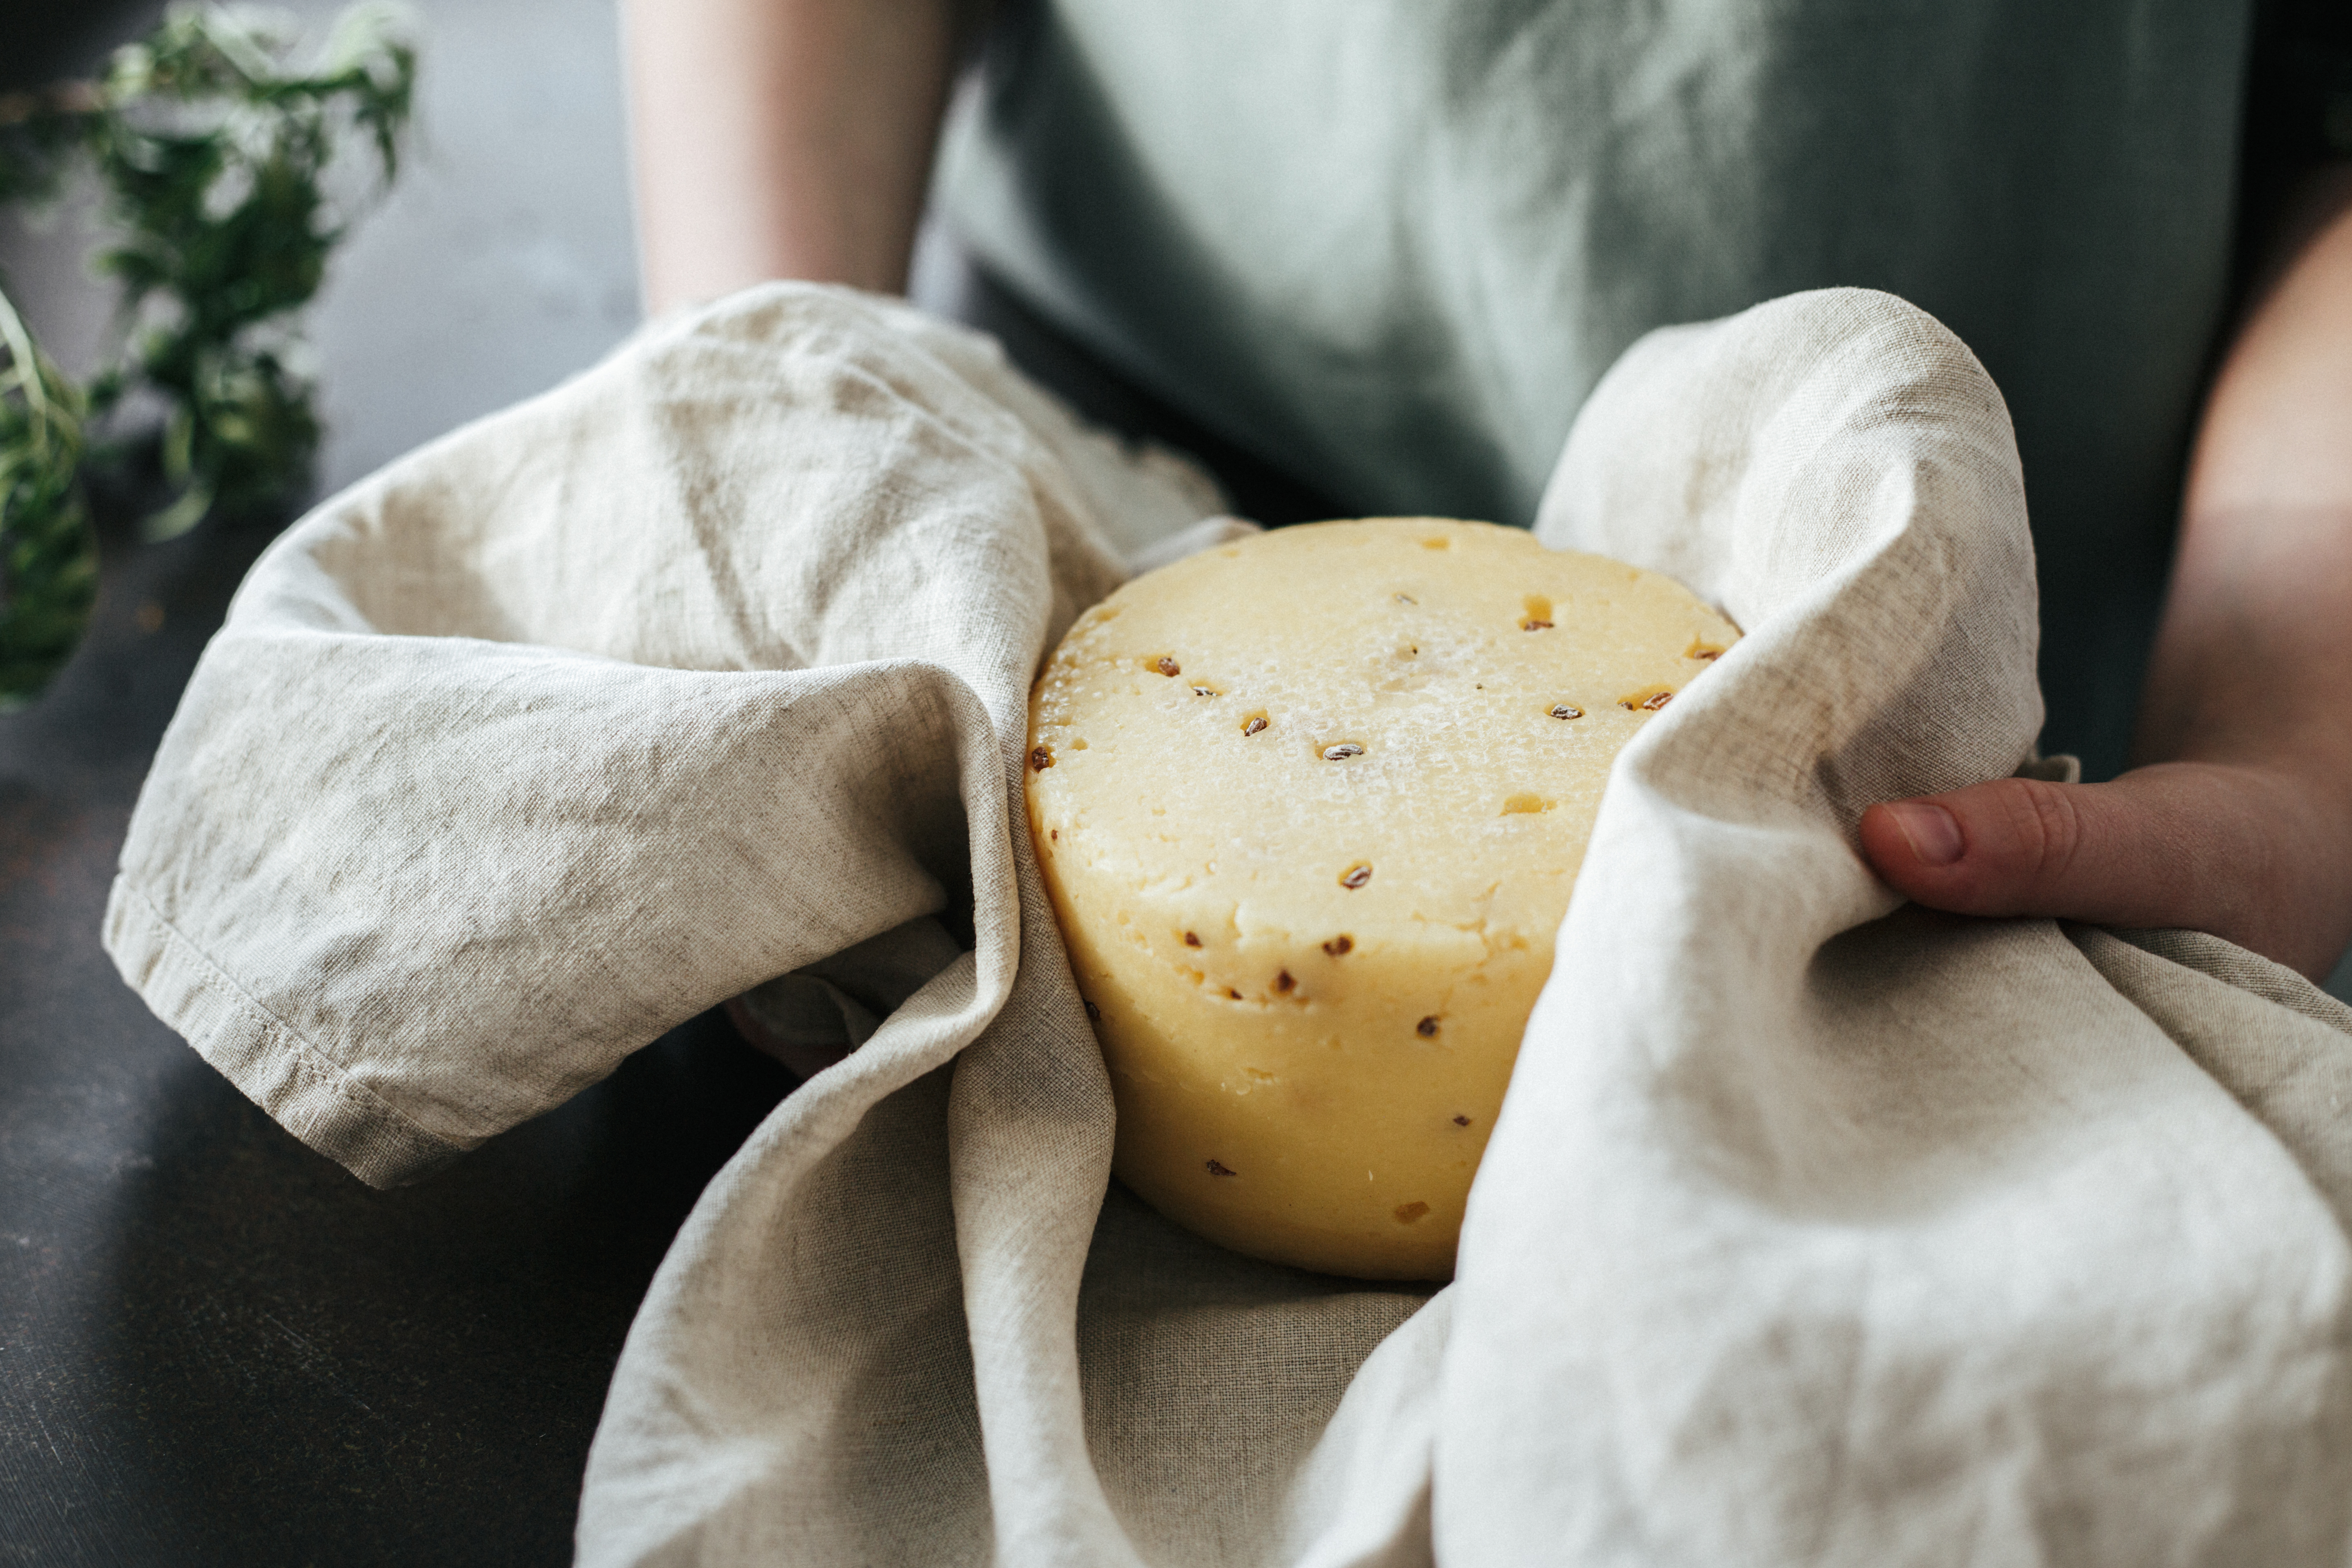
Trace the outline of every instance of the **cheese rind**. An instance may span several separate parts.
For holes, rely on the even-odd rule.
[[[1524,531],[1445,519],[1379,519],[1290,528],[1204,552],[1133,581],[1077,620],[1032,690],[1027,804],[1040,866],[1110,1071],[1118,1110],[1115,1172],[1170,1218],[1239,1251],[1301,1267],[1367,1278],[1447,1278],[1471,1181],[1500,1104],[1616,752],[1738,637],[1737,629],[1669,578],[1599,557],[1545,549]]]

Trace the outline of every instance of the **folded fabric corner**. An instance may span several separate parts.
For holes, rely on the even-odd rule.
[[[170,922],[127,877],[118,876],[111,888],[103,926],[103,945],[126,982],[164,1022],[246,1096],[313,1151],[337,1162],[370,1185],[381,1189],[418,1182],[473,1145],[436,1137],[361,1084],[290,1026],[270,1014]]]

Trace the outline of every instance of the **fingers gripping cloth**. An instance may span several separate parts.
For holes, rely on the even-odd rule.
[[[2253,1562],[2341,1565],[2347,1551],[2352,1383],[2347,1373],[2352,1016],[2285,972],[2210,939],[1951,920],[1895,908],[1853,848],[1863,806],[2015,771],[2036,731],[2032,550],[2008,417],[1986,374],[1948,331],[1886,295],[1827,291],[1643,340],[1587,404],[1542,510],[1539,537],[1672,573],[1748,634],[1619,757],[1444,1291],[1369,1287],[1247,1261],[1172,1229],[1108,1183],[1112,1101],[1018,818],[1027,689],[1044,651],[1138,559],[1223,538],[1214,491],[1181,463],[1087,433],[977,338],[851,292],[779,284],[651,329],[577,381],[431,446],[306,517],[258,563],[194,677],[134,817],[107,925],[109,951],[152,1007],[297,1136],[379,1185],[408,1180],[590,1084],[668,1026],[765,982],[824,1005],[857,1047],[784,1100],[706,1192],[661,1268],[623,1352],[583,1489],[582,1561],[1081,1563]]]

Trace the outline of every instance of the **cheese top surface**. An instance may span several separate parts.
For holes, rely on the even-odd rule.
[[[1078,619],[1033,689],[1027,804],[1039,860],[1109,1067],[1118,1104],[1118,1173],[1170,1217],[1243,1252],[1334,1272],[1388,1278],[1445,1278],[1466,1194],[1550,954],[1613,756],[1738,637],[1736,628],[1669,578],[1596,556],[1550,551],[1521,531],[1443,519],[1381,519],[1298,526],[1210,550],[1135,580]]]

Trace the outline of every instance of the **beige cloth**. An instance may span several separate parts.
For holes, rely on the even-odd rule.
[[[2006,413],[1975,360],[1935,322],[1885,295],[1822,292],[1644,340],[1588,405],[1543,509],[1542,536],[1671,571],[1728,610],[1749,635],[1622,755],[1470,1211],[1458,1283],[1438,1293],[1360,1286],[1241,1260],[1173,1229],[1107,1183],[1112,1107],[1017,813],[1027,682],[1063,627],[1139,554],[1221,537],[1214,497],[1185,468],[1087,435],[975,338],[863,296],[778,285],[650,331],[577,382],[431,447],[313,512],[256,566],[156,759],[108,918],[109,950],[156,1011],[291,1131],[374,1184],[399,1182],[572,1094],[669,1026],[753,984],[774,1018],[862,1045],[782,1103],[708,1189],[659,1271],[623,1353],[584,1481],[583,1562],[1051,1564],[2346,1563],[2352,1532],[2352,1011],[2227,943],[1898,912],[1852,845],[1865,802],[2011,773],[2036,731],[2031,547]]]

